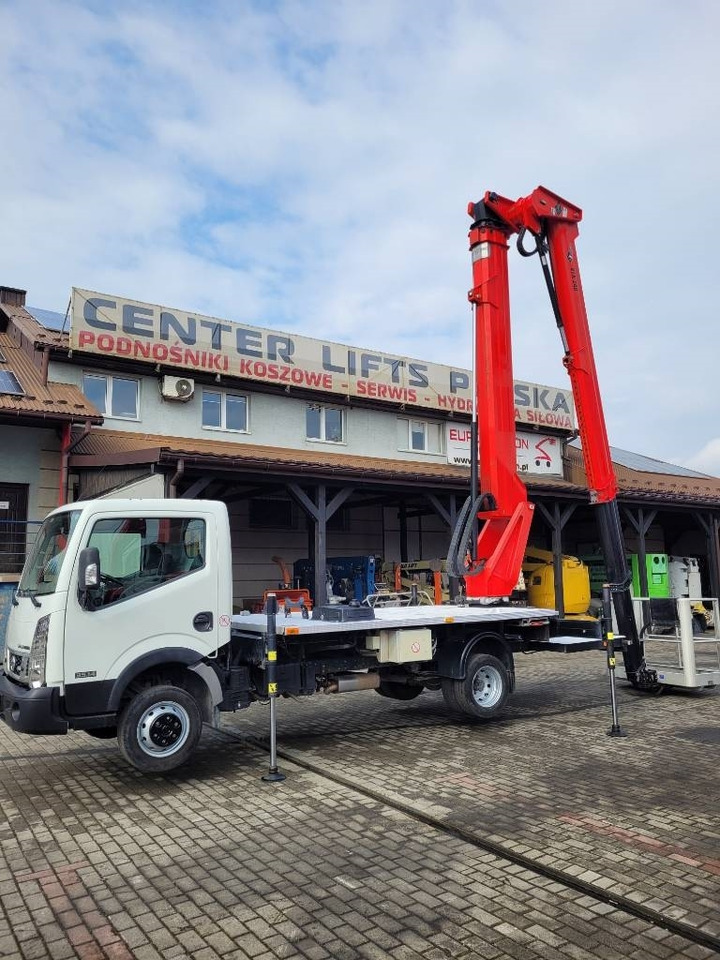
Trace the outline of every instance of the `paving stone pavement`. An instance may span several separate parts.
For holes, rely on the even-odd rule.
[[[606,737],[610,719],[603,657],[597,654],[519,657],[517,690],[502,719],[484,725],[450,718],[439,695],[427,692],[411,703],[389,701],[371,692],[278,702],[279,739],[286,782],[266,785],[267,753],[256,745],[267,737],[267,708],[259,706],[223,719],[220,730],[207,729],[193,764],[163,777],[143,777],[123,763],[114,744],[79,734],[55,738],[21,737],[0,726],[0,958],[160,959],[270,958],[436,960],[563,958],[706,958],[717,954],[604,902],[527,869],[397,809],[401,806],[559,869],[715,935],[720,935],[720,791],[718,784],[720,697],[715,691],[647,699],[622,686],[618,695],[626,740]]]

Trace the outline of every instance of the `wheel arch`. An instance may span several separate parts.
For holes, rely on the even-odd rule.
[[[510,690],[514,689],[515,681],[515,673],[513,653],[510,647],[500,633],[486,631],[452,642],[439,644],[437,658],[439,674],[444,677],[456,680],[462,680],[466,677],[468,661],[473,654],[481,652],[494,656],[502,662],[507,668],[510,680]]]
[[[109,710],[118,713],[132,688],[168,683],[181,686],[193,694],[199,705],[204,722],[211,722],[214,707],[223,699],[222,688],[216,671],[199,656],[197,651],[180,647],[171,647],[146,653],[125,667],[113,684],[108,703]]]

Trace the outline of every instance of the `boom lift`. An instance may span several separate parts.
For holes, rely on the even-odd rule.
[[[529,602],[536,606],[553,606],[555,602],[555,559],[552,551],[530,546],[526,550],[522,566]],[[588,569],[578,557],[563,555],[560,559],[560,568],[562,580],[563,610],[565,616],[578,618],[588,616],[591,600],[590,578]]]
[[[516,474],[515,429],[508,276],[508,240],[516,233],[518,253],[526,257],[538,253],[564,349],[563,362],[571,379],[591,500],[594,504],[623,652],[626,675],[636,687],[651,688],[657,683],[655,673],[645,668],[643,646],[635,623],[617,496],[617,483],[613,470],[575,246],[582,210],[541,186],[527,196],[513,201],[488,191],[480,202],[468,204],[468,212],[472,219],[469,241],[473,267],[473,287],[467,296],[474,307],[474,375],[473,458],[472,492],[458,517],[448,557],[454,576],[465,576],[467,599],[509,596],[517,580],[532,521],[532,505],[528,503],[526,488]],[[528,233],[534,240],[534,249],[523,245]]]

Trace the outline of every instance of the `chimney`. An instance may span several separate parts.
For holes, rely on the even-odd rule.
[[[0,285],[0,304],[5,304],[11,306],[25,307],[26,299],[26,291],[18,288],[14,288]]]

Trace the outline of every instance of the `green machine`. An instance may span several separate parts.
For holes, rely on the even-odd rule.
[[[652,598],[670,598],[670,586],[668,560],[667,554],[649,553],[646,557],[646,563],[648,590],[647,595]],[[643,596],[640,578],[640,562],[637,554],[632,554],[630,558],[632,574],[632,592],[635,597]]]
[[[646,563],[648,587],[647,596],[654,598],[666,598],[671,596],[668,558],[667,554],[652,553],[646,555]],[[596,554],[587,554],[580,557],[589,570],[592,597],[602,597],[602,586],[606,581],[606,570],[603,558]],[[642,596],[640,580],[640,566],[638,554],[631,554],[628,558],[632,574],[632,592],[635,597]]]
[[[592,597],[597,598],[602,597],[602,589],[607,580],[606,568],[603,556],[599,554],[587,554],[580,557],[580,558],[587,568],[589,572],[591,593]]]

